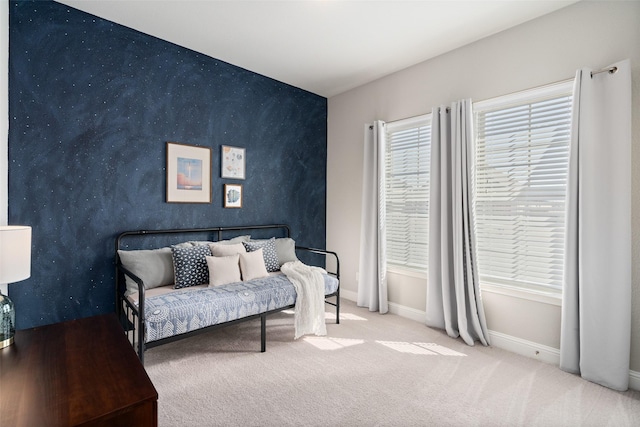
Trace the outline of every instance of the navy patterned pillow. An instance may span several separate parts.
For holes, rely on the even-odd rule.
[[[274,272],[280,270],[280,265],[276,250],[275,243],[275,237],[268,240],[256,241],[242,242],[248,252],[252,252],[257,250],[261,248],[263,249],[263,256],[266,268],[268,272]]]
[[[172,253],[175,279],[173,287],[177,289],[209,283],[209,275],[208,266],[206,260],[206,256],[212,256],[211,251],[208,245],[196,245],[198,246],[182,247],[172,246]]]

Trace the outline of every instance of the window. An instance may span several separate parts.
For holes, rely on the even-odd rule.
[[[385,162],[386,192],[387,257],[387,265],[426,272],[428,261],[428,226],[431,114],[413,118],[387,123],[386,128],[387,144]]]
[[[571,119],[572,83],[568,82],[474,104],[476,127],[476,157],[474,174],[475,196],[475,209],[479,274],[481,283],[516,287],[546,292],[561,292],[564,251],[565,203]]]

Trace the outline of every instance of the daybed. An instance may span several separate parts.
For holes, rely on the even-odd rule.
[[[324,280],[324,302],[336,307],[336,323],[339,323],[339,260],[336,253],[325,250],[296,246],[286,225],[262,225],[254,226],[201,228],[197,229],[152,230],[126,231],[116,238],[116,309],[129,339],[144,363],[144,350],[215,328],[257,318],[261,319],[261,352],[266,351],[266,319],[269,314],[295,307],[299,284],[280,272],[294,265],[303,265],[298,260],[298,254],[306,264],[332,264],[331,271],[322,271],[322,276],[316,275],[318,289]],[[328,301],[329,297],[335,297],[335,302]]]

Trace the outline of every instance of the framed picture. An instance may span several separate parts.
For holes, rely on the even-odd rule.
[[[166,176],[167,188],[166,195],[168,203],[211,203],[212,199],[211,182],[211,162],[212,156],[211,148],[182,144],[171,142],[167,142],[167,153]]]
[[[242,208],[242,184],[224,184],[224,208]]]
[[[226,146],[221,147],[221,178],[245,179],[245,149],[236,147]]]

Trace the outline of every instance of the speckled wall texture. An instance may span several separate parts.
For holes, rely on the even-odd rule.
[[[325,247],[326,144],[327,102],[324,98],[54,2],[10,2],[9,124],[9,223],[33,226],[32,278],[10,286],[10,296],[16,305],[18,329],[114,311],[114,240],[118,232],[135,229],[178,228],[279,223],[290,224],[294,238],[302,245]],[[212,147],[212,204],[166,204],[166,141]],[[220,178],[220,145],[246,147],[246,180]],[[223,209],[222,193],[225,182],[243,184],[243,208]]]

